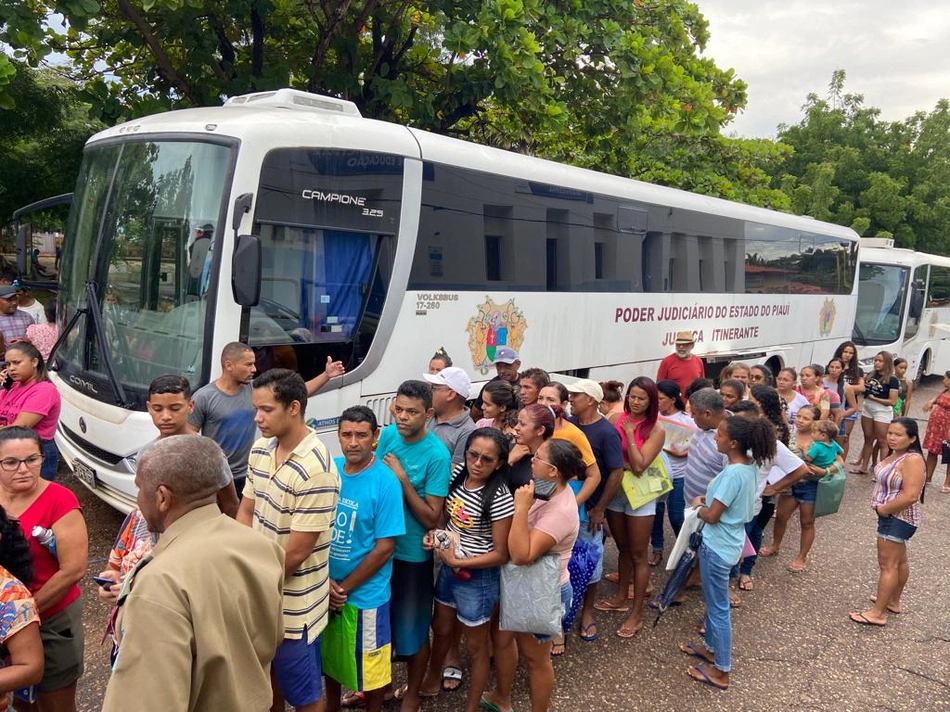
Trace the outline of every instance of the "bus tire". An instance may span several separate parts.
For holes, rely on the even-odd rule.
[[[923,353],[919,362],[914,383],[915,387],[920,385],[922,379],[929,375],[928,369],[930,365],[931,353],[929,349]]]

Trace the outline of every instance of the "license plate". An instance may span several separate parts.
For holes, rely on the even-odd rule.
[[[88,487],[94,490],[97,486],[97,477],[95,469],[77,459],[73,461],[74,473],[78,479]]]

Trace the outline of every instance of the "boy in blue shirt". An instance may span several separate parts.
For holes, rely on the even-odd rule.
[[[338,436],[343,456],[335,461],[341,482],[329,558],[331,619],[322,635],[322,660],[326,683],[327,712],[335,712],[341,708],[341,684],[361,694],[370,712],[378,712],[382,707],[385,689],[391,682],[390,582],[396,538],[406,533],[400,485],[393,472],[375,457],[373,449],[379,430],[375,414],[364,405],[345,409],[340,418]]]

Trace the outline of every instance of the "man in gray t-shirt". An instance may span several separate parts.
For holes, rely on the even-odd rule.
[[[199,432],[217,442],[227,457],[238,493],[242,493],[247,471],[249,453],[255,439],[256,428],[254,420],[255,412],[252,400],[252,388],[250,384],[256,372],[254,352],[241,342],[234,342],[225,346],[222,355],[222,374],[217,380],[199,389],[194,395],[194,409],[189,418],[189,424],[194,432]]]

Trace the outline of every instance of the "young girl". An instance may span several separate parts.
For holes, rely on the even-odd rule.
[[[709,484],[705,497],[697,497],[692,505],[699,506],[698,516],[705,524],[699,555],[703,594],[706,606],[704,640],[680,645],[681,652],[703,659],[704,663],[689,667],[686,673],[694,680],[723,690],[728,689],[731,667],[732,632],[729,593],[729,578],[732,567],[739,562],[745,538],[745,522],[752,520],[759,465],[775,456],[775,431],[769,422],[762,418],[750,419],[732,415],[719,424],[716,434],[717,449],[728,457],[728,464]]]
[[[854,400],[856,409],[854,413],[844,419],[845,431],[844,441],[841,446],[848,453],[848,443],[854,425],[858,418],[857,401],[864,391],[864,375],[858,361],[858,353],[856,345],[849,340],[839,345],[834,354],[834,358],[841,360],[843,365],[843,378],[850,393]],[[853,460],[851,464],[859,464],[859,460]]]
[[[913,382],[906,377],[908,364],[905,358],[896,358],[894,362],[895,376],[898,381],[898,399],[894,409],[894,418],[903,417],[909,412],[910,402],[914,391]]]
[[[435,608],[432,627],[434,634],[427,676],[422,685],[423,694],[441,689],[443,663],[451,643],[456,621],[465,626],[465,635],[471,658],[471,676],[466,712],[477,712],[490,673],[489,650],[490,622],[500,595],[500,566],[508,561],[508,537],[514,513],[513,499],[506,483],[508,479],[508,439],[495,428],[479,428],[467,440],[464,464],[456,468],[445,503],[441,522],[448,531],[457,535],[464,558],[458,558],[454,547],[440,548],[432,531],[423,540],[424,548],[433,549],[442,563],[434,588]]]
[[[888,426],[893,419],[893,409],[897,399],[899,388],[898,380],[894,374],[893,358],[889,352],[881,351],[874,357],[874,371],[865,380],[864,404],[861,416],[861,422],[865,440],[857,468],[851,471],[856,474],[867,474],[867,468],[875,443],[879,445],[882,458],[886,458],[888,453],[886,441]]]
[[[518,411],[518,402],[516,392],[513,386],[507,381],[499,379],[487,382],[482,391],[482,413],[484,417],[476,422],[476,428],[490,427],[503,432],[507,412]]]
[[[826,366],[826,374],[821,384],[830,392],[836,392],[841,401],[841,406],[838,417],[839,428],[838,441],[842,447],[845,458],[847,457],[848,439],[847,422],[853,422],[853,417],[857,411],[856,399],[853,390],[848,385],[844,376],[844,362],[839,358],[832,358]]]

